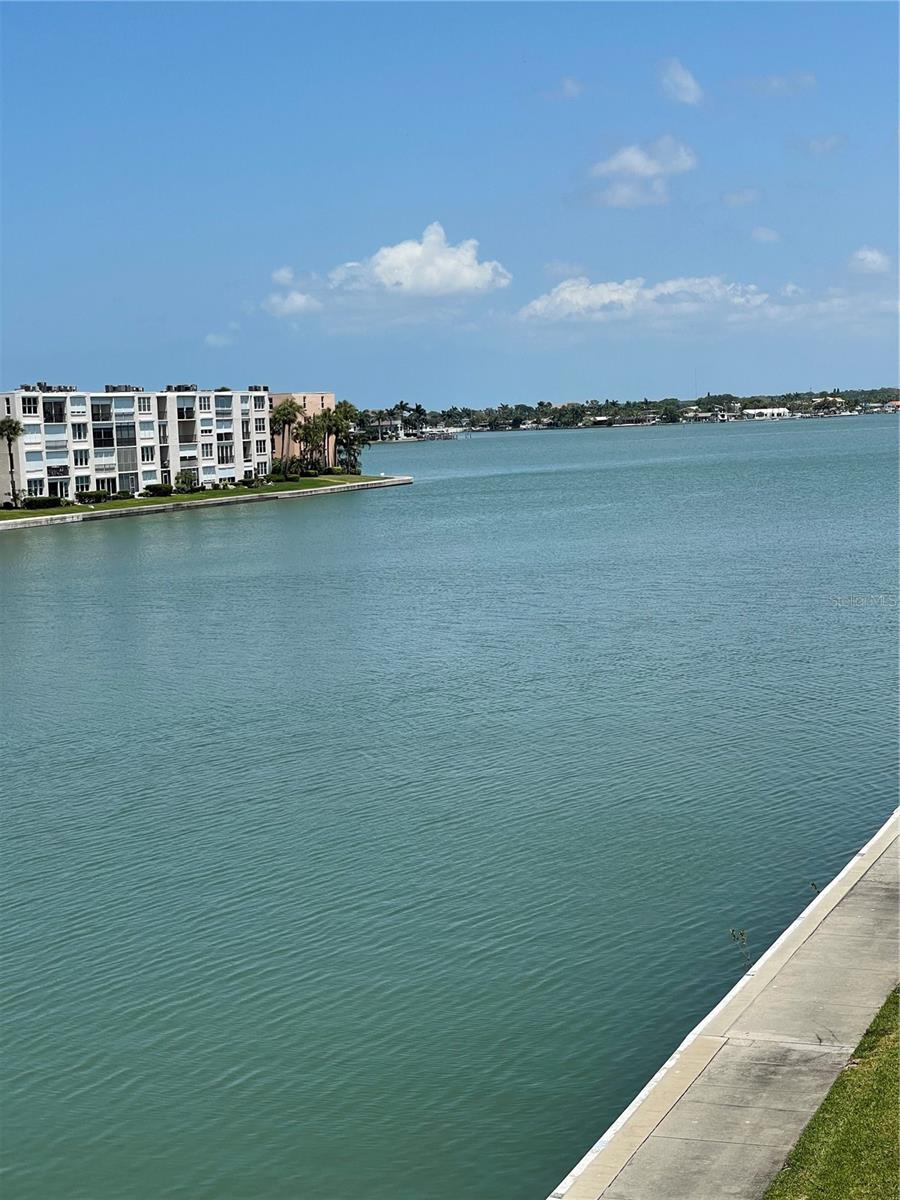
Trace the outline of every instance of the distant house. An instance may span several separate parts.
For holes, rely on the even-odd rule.
[[[767,407],[769,408],[743,409],[743,416],[745,420],[777,420],[787,418],[791,415],[788,408],[784,407]]]
[[[700,410],[698,406],[694,405],[682,410],[681,416],[681,420],[687,422],[715,422],[718,418],[718,413],[715,411]]]

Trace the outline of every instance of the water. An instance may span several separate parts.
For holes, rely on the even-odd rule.
[[[414,473],[413,488],[2,534],[4,731],[5,1200],[306,1200],[541,1200],[742,970],[728,927],[742,926],[758,955],[884,820],[894,800],[894,419],[873,418],[744,426],[485,435],[455,442],[372,448],[365,469]]]

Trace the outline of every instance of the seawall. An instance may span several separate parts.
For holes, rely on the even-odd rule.
[[[689,1035],[634,1100],[555,1189],[550,1200],[759,1200],[897,980],[898,920],[898,816],[896,812]]]
[[[346,492],[412,484],[413,476],[391,476],[374,480],[258,494],[249,493],[233,496],[159,503],[113,509],[86,509],[82,511],[74,510],[70,513],[43,516],[37,515],[0,521],[0,533],[13,530],[90,521],[151,515],[166,512],[191,510],[199,508],[292,499],[303,499]]]

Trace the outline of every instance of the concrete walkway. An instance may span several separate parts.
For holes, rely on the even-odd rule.
[[[554,1191],[550,1200],[759,1200],[898,978],[898,822],[896,813],[691,1034],[623,1114]]]

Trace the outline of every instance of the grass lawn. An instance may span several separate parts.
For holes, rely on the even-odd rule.
[[[71,505],[66,507],[33,509],[0,509],[0,520],[47,516],[86,511],[103,511],[120,508],[129,508],[214,499],[220,497],[235,498],[296,490],[307,490],[321,487],[371,481],[379,477],[361,475],[357,476],[322,476],[287,482],[265,484],[251,489],[238,487],[226,489],[211,489],[196,493],[163,497],[149,497],[126,500],[115,500],[93,505]]]
[[[802,1134],[785,1165],[765,1195],[764,1200],[897,1200],[900,1151],[898,1147],[898,992],[894,990],[872,1023],[849,1063]]]

